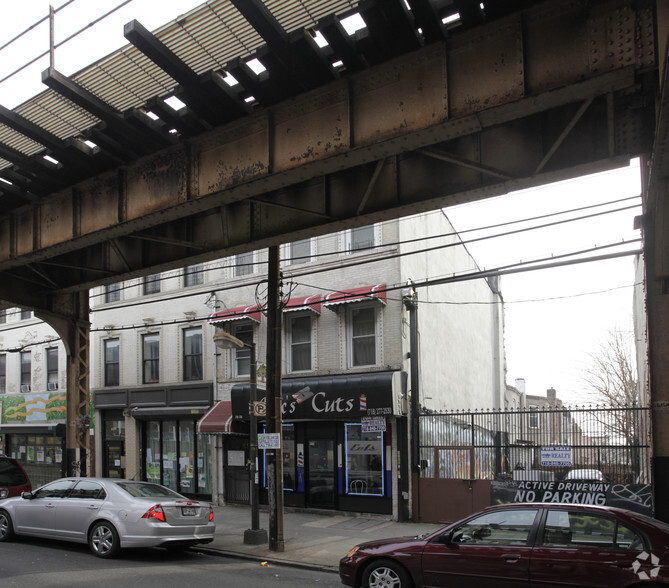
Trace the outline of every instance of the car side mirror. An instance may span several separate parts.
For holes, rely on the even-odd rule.
[[[21,493],[21,497],[24,499],[31,500],[33,497],[33,493],[29,491],[26,491]]]

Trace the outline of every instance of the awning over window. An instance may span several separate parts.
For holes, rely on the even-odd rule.
[[[210,323],[214,324],[238,320],[250,319],[258,323],[261,321],[261,308],[257,305],[246,306],[220,310],[210,315],[209,320]]]
[[[197,433],[231,433],[233,421],[232,416],[232,403],[228,400],[216,402],[202,418],[197,422]]]
[[[323,304],[327,307],[332,307],[337,305],[368,300],[378,301],[385,305],[386,303],[386,284],[378,284],[376,285],[332,292],[326,295],[323,300]]]
[[[57,424],[37,424],[25,422],[21,423],[10,423],[0,425],[0,434],[21,434],[25,435],[29,434],[38,435],[53,435],[61,437],[66,437],[66,425],[61,423]]]
[[[295,311],[303,311],[308,310],[320,315],[321,309],[321,295],[312,295],[310,296],[295,298],[291,298],[283,309],[284,312]]]

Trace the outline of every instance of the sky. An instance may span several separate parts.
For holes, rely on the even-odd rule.
[[[569,404],[580,403],[585,399],[583,378],[595,355],[613,330],[632,333],[632,289],[634,282],[634,269],[632,256],[614,260],[504,276],[500,284],[505,304],[505,340],[507,364],[507,383],[513,384],[516,378],[524,378],[528,394],[543,395],[550,386],[556,389],[559,397]],[[67,76],[127,44],[123,34],[123,25],[136,18],[149,30],[154,30],[201,4],[201,0],[24,0],[20,2],[4,2],[0,28],[0,81],[0,104],[11,109],[45,89],[41,82],[41,72],[49,66],[49,57],[45,56],[19,74],[4,79],[20,66],[49,49],[49,21],[42,23],[19,41],[4,45],[48,14],[50,3],[57,10],[55,18],[55,44],[59,43],[115,7],[121,8],[82,34],[55,49],[55,68]],[[631,167],[516,193],[445,210],[453,225],[459,231],[566,210],[640,194],[639,164],[635,161]],[[538,257],[554,255],[614,242],[639,238],[639,231],[633,230],[633,219],[641,209],[618,212],[596,220],[582,221],[466,245],[480,267],[487,269]],[[468,232],[461,235],[464,241],[485,234]]]

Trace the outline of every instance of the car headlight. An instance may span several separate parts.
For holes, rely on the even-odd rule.
[[[7,498],[8,494],[8,489],[6,488],[0,488],[0,499],[2,499]]]
[[[347,553],[347,557],[351,557],[359,550],[359,546],[355,546]]]

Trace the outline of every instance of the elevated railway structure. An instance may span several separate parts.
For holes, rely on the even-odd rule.
[[[128,46],[67,78],[52,66],[41,75],[47,90],[13,110],[0,107],[0,302],[29,308],[59,331],[68,352],[68,461],[87,448],[86,432],[76,425],[88,412],[88,290],[92,287],[376,221],[503,194],[511,191],[619,166],[638,156],[644,159],[644,226],[656,496],[665,496],[669,486],[669,238],[663,229],[669,218],[667,202],[669,99],[664,88],[669,8],[663,2],[645,0],[267,0],[212,0],[152,33],[136,20],[124,26]],[[351,35],[345,29],[350,16],[365,24]],[[669,505],[657,500],[657,515],[669,521]],[[176,111],[169,103],[174,96],[186,106]],[[265,66],[258,74],[253,59]]]

